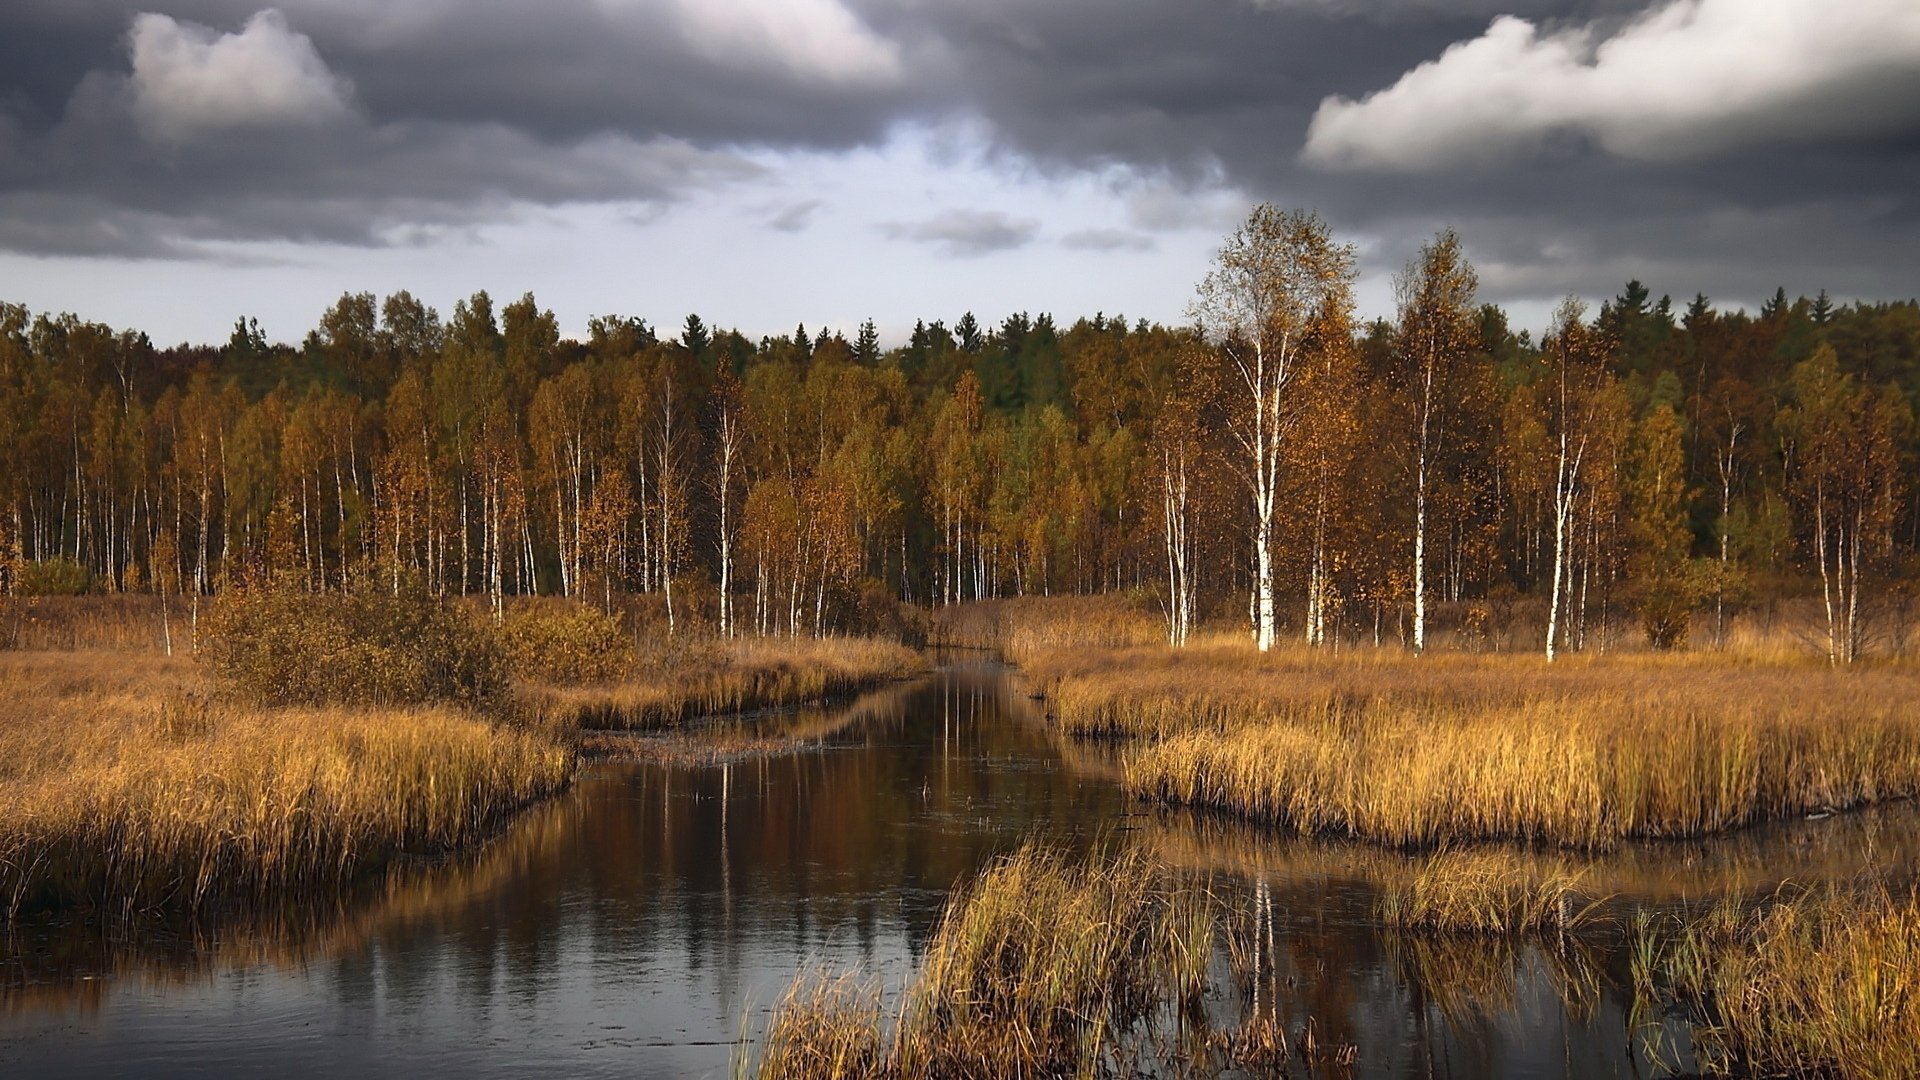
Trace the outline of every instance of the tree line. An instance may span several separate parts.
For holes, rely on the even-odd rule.
[[[1485,302],[1458,237],[1440,233],[1396,279],[1396,316],[1364,323],[1353,311],[1354,253],[1316,216],[1261,206],[1225,242],[1180,327],[1095,315],[1062,327],[1047,315],[918,323],[906,345],[884,350],[870,321],[851,339],[826,331],[751,339],[691,316],[670,336],[638,317],[598,317],[576,341],[529,295],[501,306],[480,291],[444,317],[407,293],[342,295],[298,347],[272,344],[244,317],[224,346],[157,348],[143,333],[0,306],[0,580],[8,592],[149,591],[189,600],[266,579],[314,590],[372,589],[486,597],[497,614],[511,595],[558,594],[612,605],[621,594],[657,593],[671,629],[696,609],[723,633],[835,634],[868,626],[900,600],[931,605],[1005,596],[1128,591],[1156,598],[1177,644],[1202,620],[1241,622],[1259,643],[1394,637],[1422,650],[1433,622],[1465,635],[1497,633],[1521,602],[1542,613],[1546,653],[1604,647],[1628,633],[1676,648],[1699,626],[1721,641],[1740,612],[1797,596],[1818,601],[1828,656],[1847,663],[1904,623],[1892,617],[1920,577],[1914,402],[1920,399],[1920,305],[1775,296],[1754,314],[1654,296],[1636,281],[1591,313],[1569,298],[1538,341]]]

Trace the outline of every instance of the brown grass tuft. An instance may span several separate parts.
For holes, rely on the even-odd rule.
[[[879,995],[843,981],[802,980],[777,1010],[757,1072],[759,1077],[938,1077],[1095,1075],[1128,1055],[1129,1043],[1157,1010],[1198,1001],[1215,941],[1214,913],[1208,900],[1174,886],[1164,869],[1133,850],[1082,864],[1048,848],[1029,846],[989,867],[951,899],[889,1040],[885,1038]]]
[[[1920,1076],[1920,897],[1876,887],[1857,891],[1827,890],[1799,894],[1744,914],[1723,908],[1661,940],[1656,929],[1643,926],[1635,948],[1635,989],[1650,1005],[1682,1011],[1694,1024],[1694,1043],[1703,1065],[1714,1072],[1741,1075],[1838,1076],[1877,1080]]]

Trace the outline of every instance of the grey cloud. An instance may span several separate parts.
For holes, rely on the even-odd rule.
[[[1035,220],[1014,217],[999,211],[955,209],[946,211],[919,222],[886,224],[882,228],[883,233],[892,238],[929,244],[946,254],[961,257],[971,257],[1020,248],[1028,244],[1039,234],[1039,223]]]
[[[1073,250],[1100,252],[1147,252],[1157,249],[1157,243],[1152,236],[1134,231],[1115,229],[1087,229],[1068,233],[1059,240],[1063,247]]]
[[[1868,43],[1853,56],[1827,51],[1834,77],[1781,112],[1759,108],[1728,117],[1712,85],[1663,80],[1660,101],[1587,108],[1526,135],[1519,156],[1437,154],[1417,175],[1370,167],[1334,172],[1300,163],[1316,113],[1329,98],[1364,104],[1459,43],[1481,40],[1497,13],[1531,19],[1541,41],[1572,32],[1612,40],[1658,0],[1135,0],[803,0],[821,19],[793,21],[776,0],[706,0],[724,14],[688,21],[697,0],[553,0],[533,6],[441,0],[284,0],[279,10],[349,96],[350,114],[322,125],[203,128],[190,153],[144,139],[130,104],[128,34],[140,9],[235,34],[259,13],[260,0],[14,0],[0,9],[0,243],[18,250],[158,253],[246,237],[389,244],[409,226],[459,227],[522,207],[599,200],[667,205],[688,191],[750,177],[763,151],[836,151],[881,144],[901,125],[972,124],[1010,161],[1045,174],[1117,173],[1133,231],[1227,230],[1255,198],[1317,209],[1365,246],[1368,271],[1387,272],[1440,224],[1456,224],[1485,267],[1491,299],[1571,288],[1612,292],[1620,275],[1672,274],[1671,290],[1744,295],[1776,267],[1805,268],[1835,291],[1883,297],[1920,293],[1912,178],[1920,171],[1920,90],[1906,67],[1870,64],[1867,52],[1898,38],[1863,17],[1893,0],[1824,6],[1820,19]],[[1003,221],[932,220],[895,226],[890,234],[964,253],[1032,243],[1039,227],[1005,215]],[[1620,153],[1620,138],[1665,138],[1689,153]],[[1705,141],[1667,122],[1691,109],[1717,116]],[[1471,147],[1475,134],[1435,123],[1432,130]],[[769,35],[755,17],[790,20]]]
[[[810,224],[813,214],[823,205],[820,199],[808,199],[782,207],[771,216],[766,224],[774,230],[791,233],[803,231]]]

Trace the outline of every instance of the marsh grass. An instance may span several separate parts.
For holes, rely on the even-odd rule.
[[[1185,649],[1072,650],[1041,655],[1028,666],[1057,723],[1069,733],[1133,739],[1124,770],[1124,786],[1144,797],[1220,810],[1306,833],[1348,836],[1414,848],[1464,840],[1515,840],[1596,849],[1633,837],[1693,837],[1817,811],[1843,810],[1920,793],[1920,672],[1906,665],[1837,673],[1817,664],[1735,663],[1720,659],[1645,655],[1547,664],[1532,658],[1493,656],[1414,657],[1369,649],[1337,656],[1300,649],[1262,656],[1243,646],[1212,644]]]
[[[1542,863],[1497,849],[1443,850],[1423,858],[1409,876],[1385,888],[1378,909],[1383,925],[1406,930],[1487,935],[1546,933],[1564,934],[1588,929],[1600,920],[1605,898],[1592,897],[1582,887],[1586,874],[1565,862]]]
[[[1164,869],[1133,849],[1083,863],[1046,847],[1030,845],[992,865],[954,893],[930,943],[920,974],[907,989],[890,1031],[878,988],[838,979],[803,978],[777,1009],[754,1073],[761,1077],[937,1077],[1098,1075],[1122,1069],[1145,1053],[1155,1015],[1197,1007],[1215,944],[1215,910],[1208,894],[1178,887]]]
[[[188,652],[192,646],[191,606],[188,598],[140,594],[0,597],[0,650],[51,651],[114,649],[162,652],[170,642],[176,652]]]
[[[551,738],[443,707],[345,710],[334,708],[257,709],[211,695],[190,665],[156,656],[82,653],[10,655],[0,661],[0,805],[0,908],[8,918],[39,909],[85,908],[107,917],[176,916],[323,894],[397,859],[442,854],[488,836],[510,812],[566,785],[573,769],[572,751]]]
[[[1089,596],[1035,597],[990,600],[935,608],[927,614],[929,642],[936,645],[997,650],[1014,663],[1024,664],[1042,654],[1063,649],[1094,648],[1101,649],[1156,645],[1166,640],[1166,625],[1149,601],[1125,595],[1105,594]]]
[[[1644,1005],[1681,1012],[1692,1024],[1696,1052],[1708,1071],[1735,1075],[1832,1076],[1882,1080],[1920,1076],[1920,895],[1873,885],[1804,890],[1746,910],[1727,903],[1677,927],[1646,919],[1638,925],[1632,951],[1635,990]]]
[[[547,724],[595,730],[662,730],[676,727],[696,717],[735,715],[764,709],[816,704],[926,672],[927,664],[919,652],[890,641],[855,638],[804,639],[744,638],[659,648],[641,658],[623,679],[574,685],[532,684],[521,690],[528,707]]]

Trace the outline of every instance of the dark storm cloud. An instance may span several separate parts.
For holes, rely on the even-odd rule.
[[[275,239],[375,244],[418,225],[450,225],[496,217],[518,205],[671,200],[687,191],[758,174],[739,146],[840,147],[876,138],[897,104],[898,54],[853,20],[781,28],[779,20],[845,11],[832,1],[760,4],[774,21],[715,16],[698,1],[618,0],[526,5],[379,5],[348,0],[283,4],[278,12],[215,0],[170,4],[164,16],[112,4],[35,4],[0,9],[0,58],[35,57],[32,63],[0,67],[0,246],[35,253],[182,255],[204,241]]]
[[[1920,239],[1911,190],[1920,169],[1920,46],[1899,0],[1813,0],[1135,0],[552,0],[539,4],[288,0],[262,29],[255,0],[158,1],[160,43],[185,49],[254,35],[227,58],[238,71],[265,64],[281,75],[273,102],[237,101],[152,48],[146,65],[175,75],[142,81],[135,69],[138,4],[27,0],[0,9],[0,247],[47,252],[178,254],[206,241],[270,238],[380,244],[541,203],[671,201],[685,192],[754,176],[756,150],[828,151],[881,144],[901,124],[962,122],[984,133],[993,152],[1047,175],[1101,169],[1123,188],[1135,229],[1226,228],[1248,198],[1314,207],[1360,241],[1369,270],[1390,269],[1442,223],[1459,226],[1498,298],[1612,290],[1628,274],[1680,291],[1756,297],[1787,267],[1835,291],[1882,297],[1920,292],[1909,253]],[[959,252],[1002,250],[1031,241],[1039,230],[947,215],[891,230]],[[796,203],[769,211],[771,227],[802,227],[810,214]],[[1717,41],[1739,78],[1717,79],[1707,53]],[[1117,232],[1061,244],[1134,243]]]
[[[1363,264],[1374,273],[1388,272],[1442,224],[1458,224],[1474,254],[1499,260],[1487,290],[1497,298],[1612,292],[1629,275],[1750,301],[1787,275],[1866,297],[1920,294],[1912,188],[1920,167],[1920,55],[1904,0],[1863,0],[1840,4],[1780,0],[1479,6],[1292,0],[1217,5],[990,0],[924,12],[948,47],[966,56],[971,98],[1009,152],[1063,170],[1117,162],[1163,173],[1161,202],[1190,196],[1217,179],[1256,197],[1315,208],[1363,242]],[[1387,149],[1428,129],[1467,149],[1422,169],[1334,168],[1303,158],[1311,123],[1329,100],[1363,101],[1489,31],[1492,12],[1531,16],[1537,40],[1582,39],[1603,53],[1469,79],[1448,109],[1411,110],[1406,130],[1383,124],[1372,145]],[[1560,93],[1563,121],[1524,127],[1525,115],[1543,93]],[[1459,115],[1518,136],[1523,152],[1476,136]],[[1700,70],[1703,50],[1716,43],[1739,78]],[[1622,35],[1653,40],[1639,64],[1617,62]],[[1833,78],[1795,86],[1816,46]],[[1607,68],[1611,49],[1613,74],[1588,87],[1586,67]],[[1482,98],[1506,112],[1473,114],[1463,107]]]

